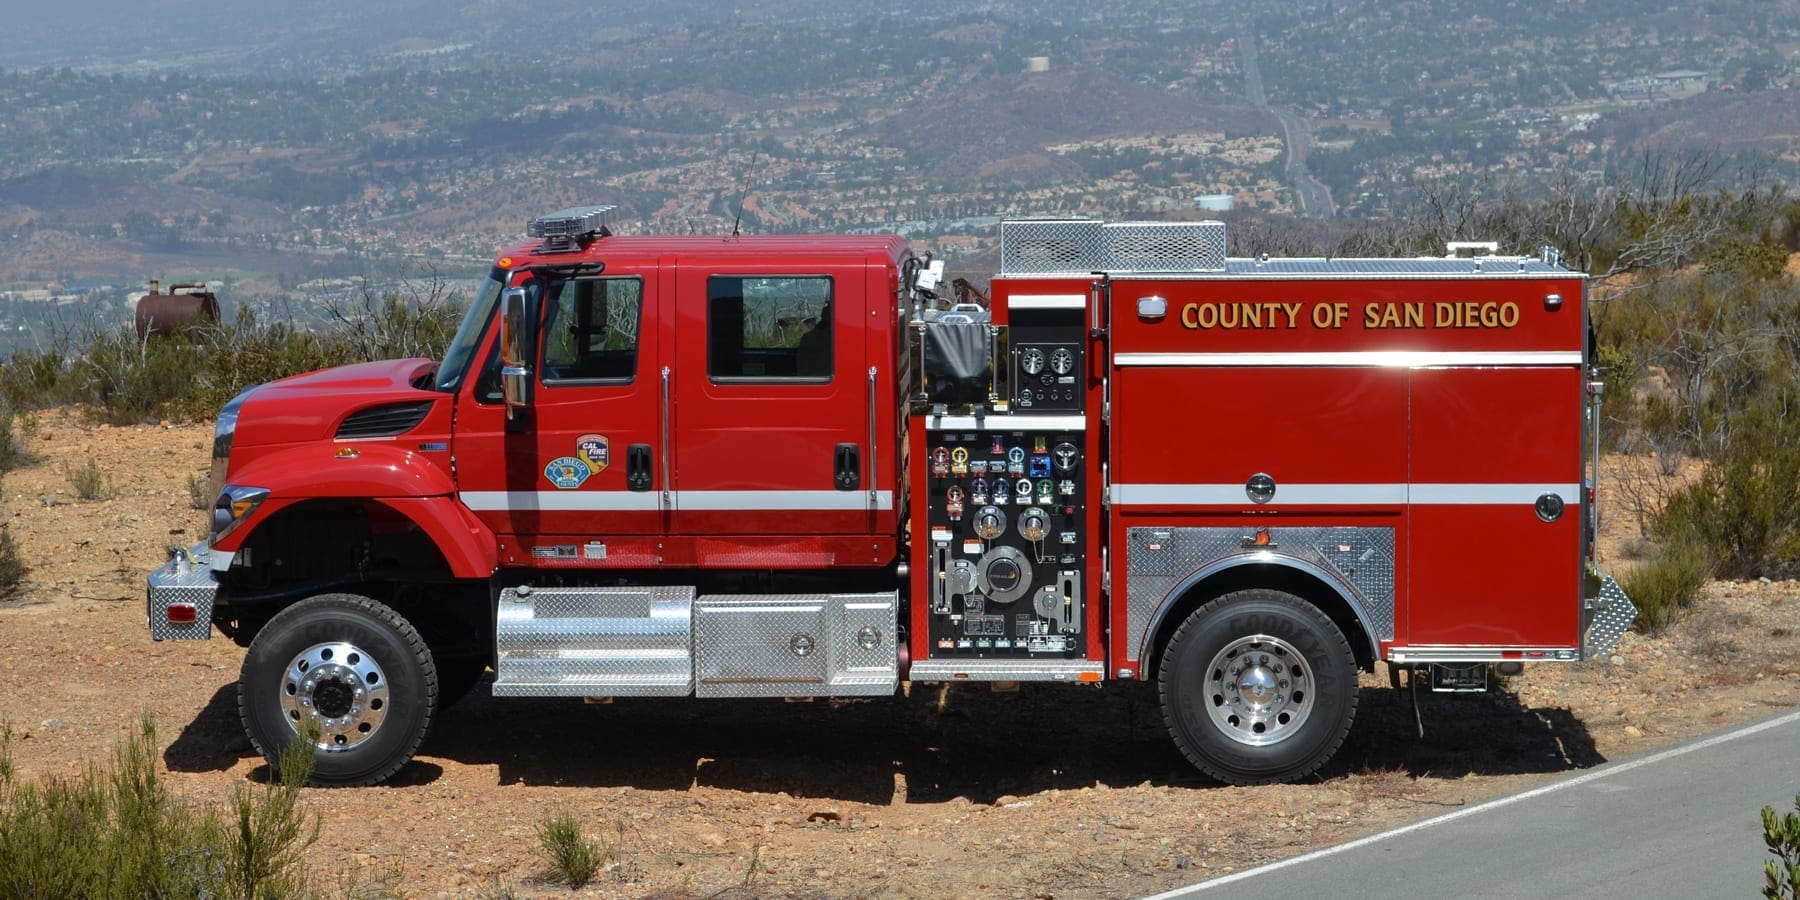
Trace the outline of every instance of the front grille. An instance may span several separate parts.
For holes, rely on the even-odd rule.
[[[385,437],[399,435],[417,426],[429,412],[433,401],[428,400],[383,405],[360,410],[347,417],[340,425],[336,433],[336,439],[351,439]]]

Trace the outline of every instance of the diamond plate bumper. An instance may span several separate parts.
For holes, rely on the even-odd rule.
[[[1590,618],[1584,641],[1583,659],[1593,659],[1609,656],[1619,640],[1635,621],[1637,609],[1619,585],[1610,575],[1603,574],[1598,596],[1588,601]]]
[[[187,549],[172,552],[171,559],[147,576],[147,622],[153,641],[210,639],[212,632],[212,612],[219,585],[208,564],[210,551],[204,541]],[[172,606],[192,607],[192,622],[170,622],[170,610]]]

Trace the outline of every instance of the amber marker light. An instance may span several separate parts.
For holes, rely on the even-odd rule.
[[[502,257],[497,262],[497,267],[505,269],[509,269],[512,267],[513,261],[511,257]]]
[[[360,452],[357,448],[349,446],[339,446],[334,453],[334,457],[338,459],[355,459],[360,456]]]

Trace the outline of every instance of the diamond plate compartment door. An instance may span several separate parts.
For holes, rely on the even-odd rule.
[[[502,590],[498,612],[495,696],[686,696],[692,689],[690,638],[693,587],[518,588]]]
[[[897,592],[869,594],[763,595],[702,595],[695,603],[695,668],[697,697],[889,696],[897,689]]]

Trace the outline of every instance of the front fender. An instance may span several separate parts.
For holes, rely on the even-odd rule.
[[[230,534],[212,544],[212,568],[222,572],[245,542],[266,521],[298,503],[324,499],[359,499],[381,504],[405,516],[431,538],[455,577],[485,579],[497,568],[497,543],[493,533],[456,499],[454,485],[446,472],[421,454],[393,445],[375,444],[295,446],[260,457],[233,472],[230,483],[267,489],[270,497]],[[338,454],[344,446],[356,451],[355,456]]]

